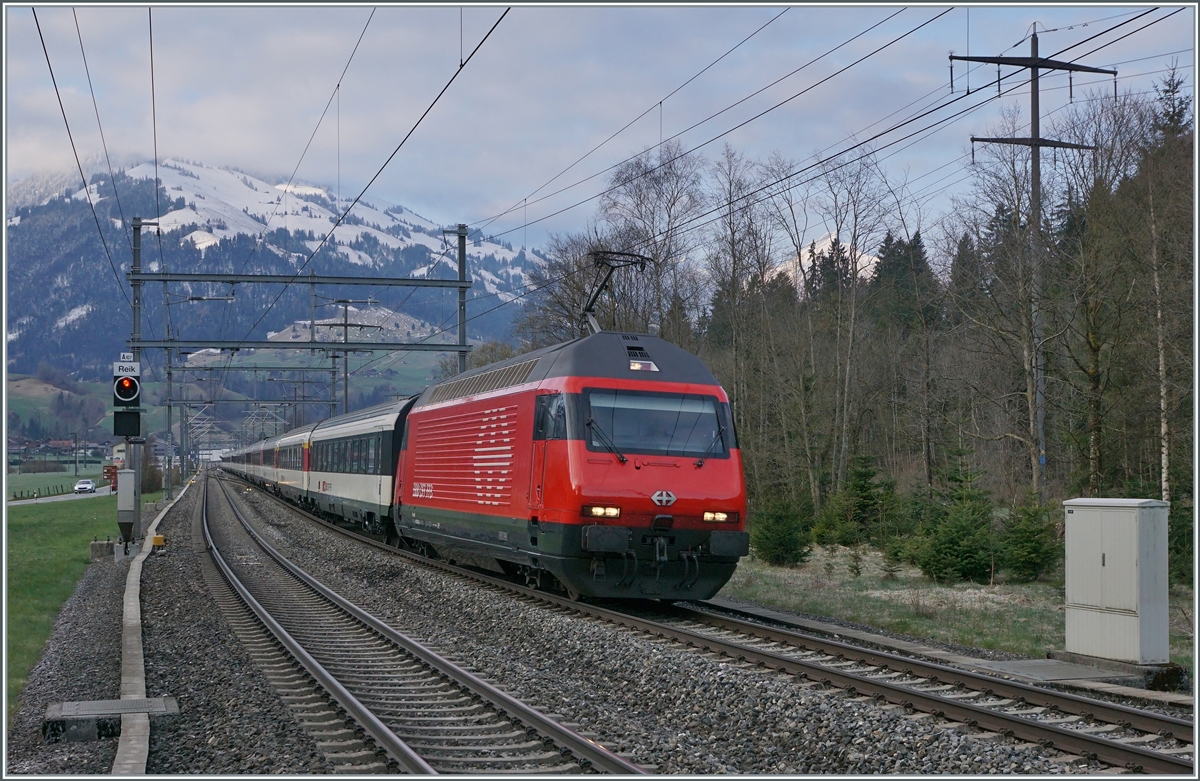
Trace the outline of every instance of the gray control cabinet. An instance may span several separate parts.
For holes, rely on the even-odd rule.
[[[1140,664],[1163,664],[1169,662],[1168,637],[1167,502],[1143,499],[1072,499],[1064,502],[1066,546],[1065,575],[1066,599],[1066,652]]]

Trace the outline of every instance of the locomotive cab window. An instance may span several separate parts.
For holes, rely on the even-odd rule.
[[[556,440],[567,439],[567,413],[564,395],[560,393],[549,395],[536,396],[535,425],[534,439]]]
[[[589,450],[600,452],[609,451],[609,443],[622,453],[722,459],[728,457],[730,449],[735,447],[728,406],[712,396],[601,389],[585,389],[581,418],[585,423],[583,435]]]

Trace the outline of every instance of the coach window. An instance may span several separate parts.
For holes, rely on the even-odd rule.
[[[365,472],[368,474],[375,474],[376,453],[375,448],[376,441],[374,437],[367,439],[367,460]]]

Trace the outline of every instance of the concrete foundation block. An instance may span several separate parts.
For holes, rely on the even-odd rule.
[[[111,541],[93,541],[90,545],[90,557],[92,561],[113,555],[113,549],[114,543]]]
[[[151,725],[158,725],[177,718],[179,714],[178,702],[172,697],[160,697],[99,701],[52,703],[47,707],[42,726],[42,733],[46,742],[90,741],[121,736],[122,713],[145,713],[149,715]]]

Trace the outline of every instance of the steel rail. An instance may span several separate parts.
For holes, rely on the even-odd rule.
[[[296,512],[354,539],[444,571],[568,608],[607,622],[640,630],[705,650],[716,648],[722,655],[768,667],[821,683],[835,685],[856,692],[869,692],[877,699],[961,722],[1128,769],[1165,774],[1193,774],[1195,764],[1191,761],[985,708],[932,695],[867,677],[716,639],[702,633],[675,627],[518,585],[511,582],[404,551],[332,524],[292,505],[266,491],[272,498]],[[847,645],[846,649],[855,656],[873,652]]]
[[[416,774],[437,774],[435,770],[385,725],[315,659],[272,617],[250,593],[232,571],[221,555],[210,533],[207,513],[208,483],[206,479],[202,500],[202,522],[205,540],[210,553],[225,577],[258,618],[310,674],[372,738],[378,746],[388,753],[406,772]],[[217,483],[225,493],[224,486]]]
[[[1051,725],[1045,724],[963,702],[951,700],[857,674],[829,668],[819,664],[794,659],[778,653],[752,648],[691,631],[586,604],[576,604],[577,610],[614,623],[631,627],[708,651],[714,650],[722,655],[797,675],[811,681],[839,686],[851,692],[867,694],[907,708],[919,710],[1046,746],[1078,754],[1116,766],[1153,773],[1193,773],[1193,762]]]
[[[622,758],[596,742],[577,733],[569,728],[484,681],[393,628],[334,592],[308,574],[277,551],[250,526],[231,501],[234,512],[258,545],[300,581],[379,634],[438,671],[444,673],[465,689],[485,699],[518,724],[533,727],[544,737],[548,737],[594,767],[609,773],[628,775],[647,774],[647,770]]]
[[[889,652],[872,650],[842,642],[726,617],[674,604],[670,609],[689,619],[773,641],[834,654],[851,655],[873,665],[910,673],[917,677],[936,679],[940,683],[957,684],[999,696],[1022,700],[1030,705],[1041,706],[1090,719],[1095,719],[1192,744],[1194,723],[1175,717],[1152,713],[1121,705],[1042,688]],[[711,606],[715,610],[739,613],[723,606]]]

